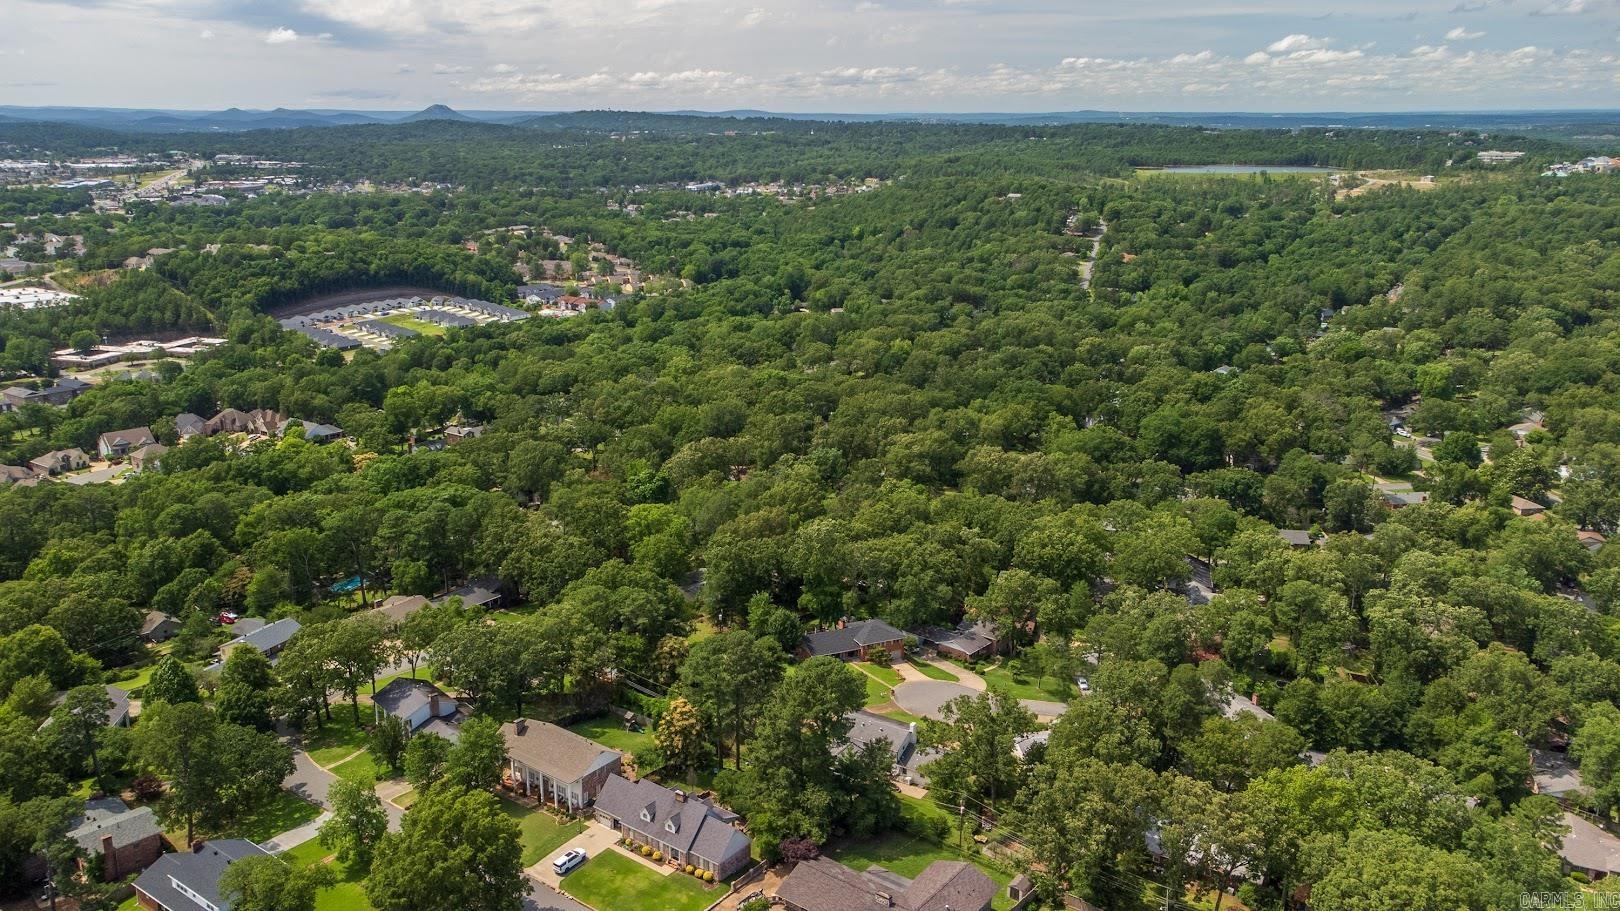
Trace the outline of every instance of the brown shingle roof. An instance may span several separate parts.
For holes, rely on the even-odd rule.
[[[591,740],[548,722],[524,721],[504,723],[501,728],[509,757],[527,767],[561,781],[577,781],[597,766],[602,754],[610,754],[616,759],[623,755]]]

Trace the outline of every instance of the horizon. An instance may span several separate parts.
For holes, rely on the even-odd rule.
[[[1218,7],[1174,0],[1139,9],[1063,0],[782,0],[760,6],[707,0],[606,0],[583,9],[559,0],[281,0],[251,4],[202,0],[17,0],[0,43],[0,84],[13,104],[181,109],[357,107],[375,103],[410,111],[435,103],[480,110],[719,110],[754,108],[791,113],[1038,113],[1080,110],[1269,113],[1604,108],[1620,90],[1620,6],[1613,0],[1372,0],[1349,11],[1338,5],[1263,0]],[[34,65],[66,33],[80,51],[72,68]]]

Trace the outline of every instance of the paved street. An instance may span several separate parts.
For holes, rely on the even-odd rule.
[[[283,787],[296,795],[326,807],[329,787],[336,778],[333,774],[319,767],[304,750],[294,749],[295,771],[283,781]]]
[[[570,897],[560,893],[545,884],[534,882],[532,892],[525,897],[523,903],[525,911],[594,911],[589,907]]]

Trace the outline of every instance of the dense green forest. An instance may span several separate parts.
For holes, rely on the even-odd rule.
[[[902,825],[944,843],[966,805],[993,821],[994,863],[1032,873],[1044,902],[1072,893],[1111,910],[1159,906],[1225,883],[1249,909],[1512,909],[1524,893],[1587,887],[1560,866],[1561,808],[1530,789],[1531,749],[1569,749],[1590,788],[1579,809],[1607,821],[1620,809],[1620,549],[1587,547],[1576,531],[1620,531],[1620,178],[1453,169],[1432,191],[1393,187],[1344,197],[1324,177],[1127,177],[1131,166],[1232,160],[1436,171],[1479,146],[1473,137],[1373,131],[1217,132],[1127,125],[1048,129],[758,123],[759,135],[717,137],[682,131],[611,140],[604,119],[535,130],[441,123],[189,137],[195,148],[307,161],[333,177],[454,183],[436,193],[271,195],[210,209],[139,205],[126,218],[74,215],[88,273],[157,247],[175,250],[58,310],[5,317],[4,368],[34,370],[68,333],[214,328],[229,342],[152,381],[106,381],[62,409],[32,404],[0,416],[0,460],[13,465],[116,429],[149,424],[172,447],[157,470],[112,485],[20,484],[0,494],[0,871],[25,851],[24,810],[64,796],[98,756],[39,732],[39,693],[119,678],[154,661],[135,633],[153,608],[183,621],[179,657],[206,655],[219,611],[302,619],[307,650],[280,665],[259,723],[319,724],[326,685],[356,693],[320,642],[349,642],[356,611],[386,593],[434,595],[471,576],[496,575],[523,607],[514,627],[448,615],[416,643],[448,684],[481,706],[524,706],[628,679],[697,706],[704,735],[690,757],[662,739],[669,762],[733,766],[714,779],[769,859]],[[946,753],[930,774],[951,826],[904,813],[868,757],[783,732],[861,705],[847,666],[785,665],[801,631],[868,616],[908,629],[984,619],[1022,649],[1002,664],[1028,680],[1089,678],[1027,764],[1013,759],[1010,741],[1035,727],[1014,702],[988,697],[922,729]],[[519,281],[513,265],[546,240],[486,232],[520,223],[599,243],[669,281],[581,317],[469,328],[345,356],[278,329],[265,310],[322,291],[405,282],[506,301]],[[176,441],[175,415],[261,408],[342,427],[352,443]],[[671,186],[687,180],[854,180],[884,178],[871,191],[804,200],[691,194]],[[131,748],[109,733],[103,762],[134,771],[163,767],[140,722]],[[488,425],[484,436],[433,452],[407,445],[451,422]],[[1395,480],[1428,494],[1428,503],[1392,509],[1379,485]],[[234,812],[226,801],[184,816],[225,832]],[[751,704],[714,695],[742,667]],[[1233,694],[1253,698],[1269,716],[1222,713]],[[1278,529],[1310,529],[1317,545],[1291,548]],[[367,580],[358,597],[329,589],[351,575]],[[44,216],[56,197],[15,198]],[[1512,497],[1551,508],[1527,518]]]

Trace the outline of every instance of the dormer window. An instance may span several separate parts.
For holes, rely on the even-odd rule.
[[[642,820],[646,822],[653,822],[655,814],[655,804],[647,804],[642,810],[640,814]]]
[[[666,821],[665,826],[666,830],[671,833],[679,833],[679,818],[675,816],[672,816]]]

